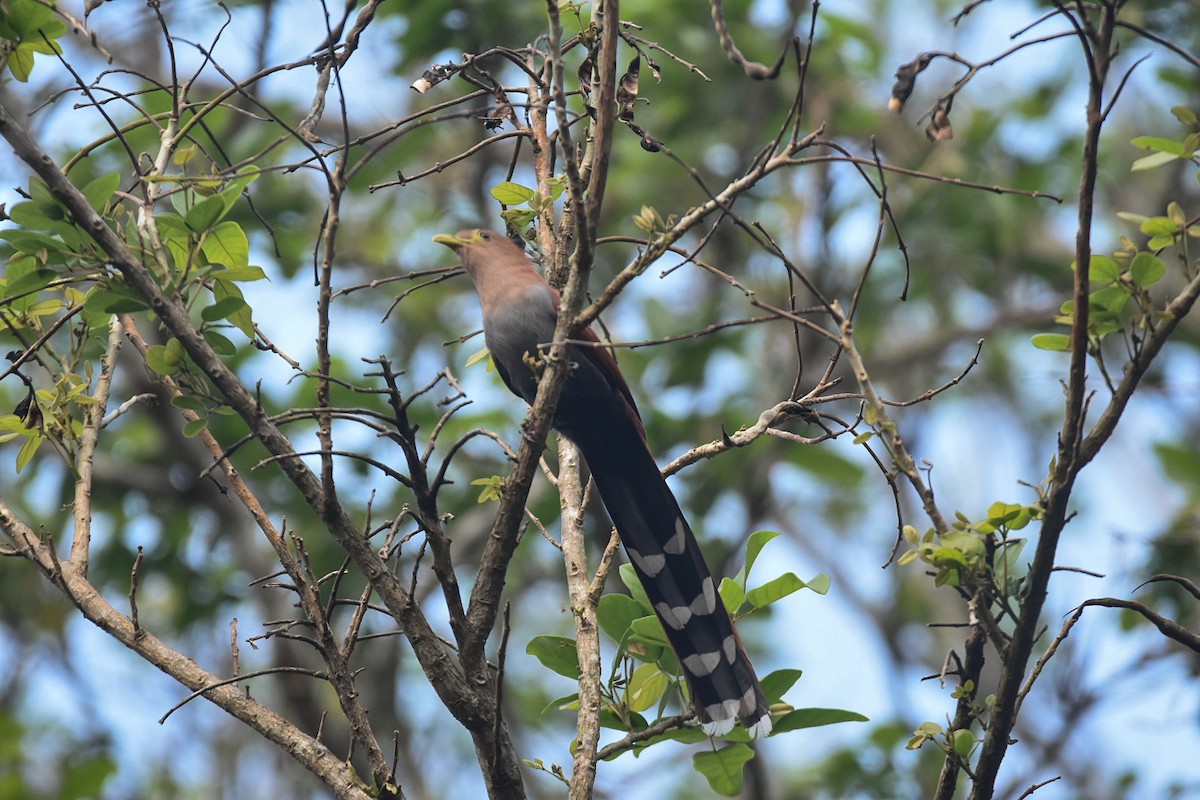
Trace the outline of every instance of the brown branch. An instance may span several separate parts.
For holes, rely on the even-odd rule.
[[[1200,586],[1190,580],[1179,576],[1167,574],[1156,574],[1135,588],[1135,591],[1151,583],[1164,582],[1170,582],[1180,586],[1195,598],[1200,601]]]
[[[987,592],[979,588],[972,596],[968,604],[970,631],[965,642],[965,659],[958,674],[957,685],[960,691],[954,716],[947,731],[947,736],[951,738],[956,730],[970,730],[978,716],[977,700],[985,658],[985,647],[988,637],[985,625],[976,610],[987,603]],[[964,764],[952,747],[945,757],[933,800],[952,800],[956,790],[958,777]],[[974,687],[969,691],[965,690],[968,682]]]
[[[59,562],[50,544],[39,539],[34,531],[21,521],[4,500],[0,498],[0,530],[77,606],[84,617],[152,665],[193,691],[203,693],[208,700],[278,746],[324,782],[339,800],[369,800],[373,795],[355,774],[352,767],[327,749],[318,739],[305,735],[293,724],[232,685],[223,685],[223,679],[207,671],[142,628],[136,627],[130,619],[116,610],[88,581],[76,565],[69,561]]]
[[[633,746],[669,731],[684,728],[690,720],[694,719],[693,712],[664,719],[642,730],[631,732],[621,739],[602,748],[598,751],[597,756],[600,760],[606,760],[633,748]]]
[[[596,604],[592,594],[586,551],[586,533],[583,523],[585,508],[585,487],[581,484],[579,452],[572,442],[560,440],[558,483],[562,513],[562,550],[565,566],[570,606],[574,619],[580,674],[578,679],[579,707],[577,718],[577,738],[573,748],[573,765],[569,783],[568,797],[572,800],[589,800],[593,794],[598,760],[596,754],[600,733],[602,669]]]
[[[1071,328],[1070,359],[1063,424],[1035,554],[1026,578],[1027,592],[1004,659],[989,726],[978,759],[970,800],[992,800],[997,776],[1009,745],[1010,733],[1015,725],[1021,689],[1039,627],[1039,618],[1046,599],[1059,541],[1068,520],[1068,504],[1077,475],[1087,460],[1082,447],[1087,371],[1089,269],[1092,227],[1099,160],[1100,133],[1103,126],[1104,89],[1110,63],[1113,11],[1107,7],[1100,7],[1100,28],[1089,35],[1079,30],[1079,22],[1060,5],[1060,11],[1076,26],[1079,42],[1089,66],[1089,90],[1079,190],[1073,297],[1075,309]]]
[[[322,603],[316,580],[307,576],[299,560],[289,547],[283,535],[273,524],[256,496],[229,461],[223,448],[207,428],[199,434],[200,441],[214,458],[214,466],[220,465],[234,495],[249,512],[271,546],[298,596],[306,618],[316,633],[317,649],[328,667],[327,678],[334,687],[344,715],[356,740],[366,753],[377,787],[385,785],[390,776],[381,752],[367,723],[367,715],[359,700],[348,663],[350,647],[343,651],[338,645]],[[123,315],[124,331],[144,359],[148,347],[131,318]],[[176,396],[183,394],[170,376],[160,376],[160,381]],[[189,421],[200,418],[195,412],[182,408],[181,415]],[[129,600],[133,606],[137,572]],[[132,618],[136,627],[136,605]]]
[[[91,537],[93,470],[95,453],[102,427],[116,365],[116,359],[121,343],[121,325],[115,318],[109,325],[108,345],[100,364],[100,369],[92,404],[86,408],[83,430],[75,463],[76,476],[73,507],[74,525],[71,558],[85,577],[88,570]]]
[[[1094,598],[1086,601],[1079,606],[1079,610],[1094,606],[1125,609],[1137,613],[1153,624],[1165,636],[1181,644],[1196,653],[1200,653],[1200,636],[1172,620],[1161,615],[1139,602],[1114,598]]]
[[[747,59],[736,45],[730,32],[724,15],[723,0],[710,0],[711,17],[721,45],[730,62],[741,68],[745,75],[755,80],[769,80],[777,77],[787,52],[786,48],[774,67],[768,67],[764,64]]]

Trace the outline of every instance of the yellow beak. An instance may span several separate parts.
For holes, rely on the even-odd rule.
[[[467,241],[457,236],[449,234],[438,234],[432,237],[433,242],[445,245],[451,248],[458,248],[466,245]]]

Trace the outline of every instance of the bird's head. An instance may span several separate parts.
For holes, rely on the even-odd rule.
[[[522,249],[502,234],[486,229],[467,229],[454,234],[438,234],[433,237],[433,241],[451,248],[461,259],[464,268],[473,279],[477,279],[484,270],[526,265],[528,262]]]
[[[482,229],[467,229],[454,234],[438,234],[433,237],[433,241],[447,246],[459,253],[463,249],[489,242],[503,237],[493,231]]]

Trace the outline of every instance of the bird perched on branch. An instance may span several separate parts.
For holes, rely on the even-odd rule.
[[[694,536],[649,449],[640,414],[612,355],[604,347],[576,347],[571,351],[569,372],[552,422],[556,430],[576,444],[587,463],[599,493],[683,669],[698,718],[709,735],[727,734],[739,719],[754,738],[770,734],[772,724],[768,706],[753,667],[736,632]],[[532,405],[537,394],[539,349],[553,341],[560,300],[559,293],[549,286],[517,245],[497,232],[480,229],[433,237],[457,252],[480,297],[487,348],[502,379],[510,390]],[[597,336],[588,328],[581,337],[598,344]]]

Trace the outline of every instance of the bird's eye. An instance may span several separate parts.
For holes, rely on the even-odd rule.
[[[480,237],[485,240],[490,240],[491,236],[489,232],[485,231],[484,231],[480,233]]]

